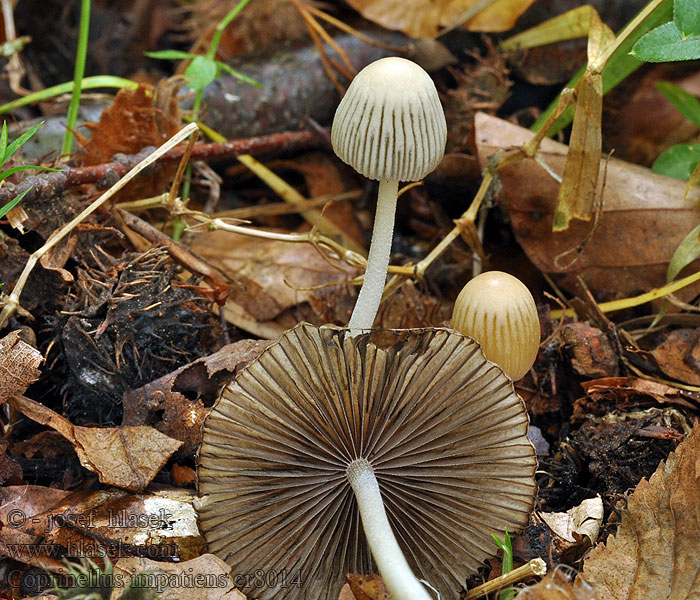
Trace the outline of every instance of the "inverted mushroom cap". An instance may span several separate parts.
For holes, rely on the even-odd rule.
[[[399,57],[388,57],[369,64],[356,75],[336,111],[331,132],[333,149],[341,159],[363,175],[371,179],[389,181],[416,181],[422,179],[435,168],[443,157],[446,140],[446,121],[435,86],[429,75],[415,63]]]
[[[198,471],[198,492],[204,497],[199,526],[211,551],[232,566],[232,574],[275,573],[264,582],[241,577],[242,591],[262,600],[273,598],[316,600],[337,597],[346,572],[369,573],[373,568],[354,496],[345,472],[351,461],[364,458],[373,466],[393,531],[413,571],[438,589],[443,599],[456,598],[467,577],[497,550],[489,535],[526,526],[535,495],[535,452],[527,437],[528,417],[524,406],[500,368],[485,359],[476,341],[448,329],[431,329],[346,335],[347,330],[302,324],[289,331],[247,367],[225,391],[205,422]]]
[[[540,326],[536,304],[528,288],[517,278],[507,273],[499,271],[487,271],[471,279],[463,288],[455,302],[451,325],[457,331],[473,337],[480,343],[487,358],[501,366],[505,373],[515,381],[524,376],[535,361],[540,343]]]

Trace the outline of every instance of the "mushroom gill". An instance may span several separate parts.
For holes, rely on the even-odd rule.
[[[528,417],[523,403],[500,368],[485,359],[477,342],[449,329],[377,331],[350,336],[345,329],[300,324],[285,334],[237,376],[237,380],[226,389],[204,424],[198,471],[198,492],[203,498],[199,524],[210,550],[229,564],[243,591],[256,598],[315,599],[337,598],[346,572],[371,573],[373,565],[355,498],[348,480],[348,468],[369,464],[377,479],[390,525],[411,569],[440,592],[443,599],[456,598],[466,579],[497,551],[490,534],[502,535],[503,529],[516,530],[526,526],[535,498],[535,452],[527,437]]]

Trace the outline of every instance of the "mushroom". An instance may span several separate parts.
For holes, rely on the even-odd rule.
[[[246,593],[261,600],[274,598],[316,600],[338,597],[344,572],[373,572],[372,556],[394,600],[417,600],[430,597],[410,570],[429,582],[445,599],[456,597],[466,578],[497,550],[489,535],[525,527],[535,499],[535,453],[527,437],[528,417],[523,403],[500,368],[485,359],[476,341],[446,328],[366,332],[350,336],[347,329],[300,324],[286,333],[243,370],[225,390],[205,422],[199,460],[200,528],[210,550],[231,565],[236,584]]]
[[[540,326],[536,305],[528,288],[516,277],[500,271],[487,271],[473,278],[464,286],[455,302],[451,325],[456,330],[477,340],[481,345],[486,358],[498,364],[514,382],[524,376],[532,365],[536,357],[540,342]]]
[[[399,181],[419,181],[434,169],[443,157],[446,140],[446,122],[436,89],[429,75],[415,63],[399,57],[388,57],[376,61],[363,68],[352,81],[336,111],[332,126],[331,139],[334,151],[344,161],[365,177],[379,181],[377,207],[364,281],[348,326],[352,329],[368,329],[372,327],[380,303],[388,267],[392,240]]]

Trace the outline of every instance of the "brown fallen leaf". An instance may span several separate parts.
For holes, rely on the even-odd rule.
[[[40,352],[25,342],[20,337],[20,330],[8,334],[0,340],[0,404],[9,400],[14,396],[22,394],[30,384],[37,380],[40,374],[39,367],[44,359]]]
[[[700,544],[700,496],[698,492],[700,484],[700,426],[696,423],[686,440],[662,462],[648,481],[643,479],[629,498],[627,509],[623,511],[621,524],[616,534],[594,548],[584,565],[582,576],[593,587],[598,600],[630,600],[634,598],[655,598],[682,599],[698,597],[700,593],[700,579],[698,575],[698,548]]]
[[[246,596],[234,587],[236,577],[244,577],[248,574],[231,575],[231,568],[222,560],[211,554],[206,554],[181,563],[166,563],[143,558],[123,558],[114,565],[114,573],[119,584],[112,592],[111,600],[117,600],[134,578],[141,574],[138,585],[145,585],[154,588],[158,598],[165,600],[246,600]]]
[[[345,285],[333,285],[316,289],[307,289],[326,284],[343,283],[353,278],[357,273],[347,268],[340,269],[330,265],[310,244],[276,241],[219,231],[211,231],[194,238],[192,250],[230,277],[233,283],[231,295],[225,309],[225,314],[234,324],[261,337],[276,338],[286,329],[303,320],[319,325],[325,323],[347,323],[356,296],[352,287]],[[285,318],[285,311],[293,311],[292,318],[277,324],[276,320]]]
[[[552,532],[552,543],[554,552],[559,556],[565,556],[568,562],[574,562],[582,557],[584,552],[597,542],[598,536],[603,518],[603,504],[599,495],[594,498],[586,499],[566,512],[540,512],[539,516],[547,525]]]
[[[604,332],[583,322],[565,324],[558,333],[558,337],[561,342],[564,351],[570,355],[571,365],[577,373],[585,377],[596,378],[618,375],[620,358],[615,352],[608,338]]]
[[[72,443],[82,465],[89,470],[97,474],[102,483],[113,485],[134,491],[143,490],[182,443],[167,436],[148,426],[109,428],[94,428],[75,426],[65,418],[39,403],[25,397],[19,396],[10,400],[13,407],[28,417],[57,431]]]
[[[343,180],[337,159],[333,160],[329,155],[319,152],[310,152],[293,159],[278,161],[275,164],[287,167],[300,173],[304,178],[308,191],[308,197],[313,198],[334,194],[340,194],[349,190]],[[323,209],[323,217],[341,228],[343,235],[349,236],[358,246],[349,248],[366,255],[366,243],[365,234],[356,217],[356,211],[351,202],[332,202]]]
[[[179,105],[175,94],[168,94],[166,88],[155,90],[149,86],[141,85],[134,90],[126,88],[119,90],[111,107],[104,110],[98,123],[85,123],[86,127],[93,133],[83,149],[82,164],[90,166],[109,162],[116,153],[123,153],[128,155],[137,153],[147,146],[159,146],[177,131],[180,125]]]
[[[380,576],[376,574],[367,575],[351,574],[346,574],[345,578],[355,599],[356,600],[391,600],[391,596],[387,590]]]
[[[577,275],[581,275],[597,298],[616,299],[663,286],[666,282],[667,265],[678,245],[696,223],[700,222],[700,189],[695,188],[685,200],[685,182],[653,173],[648,169],[612,158],[608,160],[606,176],[599,178],[597,193],[603,192],[603,208],[598,222],[572,221],[568,231],[552,232],[553,217],[560,185],[531,158],[498,171],[498,177],[503,187],[499,202],[509,214],[516,239],[538,269],[547,273],[562,275],[561,286],[575,290]],[[476,139],[481,166],[497,151],[517,147],[531,139],[533,132],[479,112],[476,117]],[[554,172],[562,174],[568,147],[546,138],[541,145],[540,156]],[[700,285],[694,284],[677,293],[683,300],[692,297],[700,291]],[[696,261],[688,269],[698,269],[700,264]]]
[[[0,487],[0,554],[11,557],[20,562],[45,569],[54,572],[65,572],[65,566],[53,556],[48,555],[42,547],[35,546],[36,536],[22,530],[26,522],[31,520],[71,494],[62,490],[32,485],[17,485],[13,486]]]
[[[686,392],[682,389],[657,382],[635,377],[606,377],[580,383],[583,389],[589,396],[611,397],[618,408],[629,406],[635,403],[639,404],[641,399],[647,397],[660,404],[673,404],[694,410],[698,410],[698,403],[693,394]]]
[[[103,490],[86,490],[73,493],[62,498],[42,513],[36,514],[22,527],[22,531],[33,536],[49,547],[57,548],[69,556],[102,556],[106,554],[112,561],[127,556],[145,556],[164,560],[171,559],[188,560],[200,555],[205,545],[197,526],[197,517],[193,504],[194,494],[187,491],[167,488],[156,490],[149,494],[135,494],[115,488]]]
[[[671,331],[666,334],[664,341],[651,352],[657,364],[663,373],[669,377],[687,384],[696,386],[700,385],[700,330],[683,328]]]
[[[437,33],[440,27],[450,27],[465,24],[466,28],[473,31],[504,31],[512,28],[518,18],[535,0],[496,0],[487,7],[479,10],[479,0],[421,0],[410,2],[403,0],[348,0],[349,4],[369,20],[379,24],[388,29],[397,29],[412,37],[430,37]]]
[[[230,383],[238,372],[273,342],[266,340],[250,340],[246,339],[225,346],[211,355],[201,358],[135,390],[127,390],[123,396],[124,415],[121,426],[151,425],[162,433],[183,443],[179,451],[181,455],[193,455],[201,441],[201,429],[203,421],[224,385]]]

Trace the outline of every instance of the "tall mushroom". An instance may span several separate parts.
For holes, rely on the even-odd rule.
[[[379,180],[378,198],[372,237],[363,285],[348,326],[351,329],[368,329],[372,327],[379,306],[388,268],[393,232],[399,181],[416,181],[422,179],[435,168],[443,157],[446,140],[446,122],[436,89],[429,75],[415,63],[399,57],[387,57],[369,64],[356,75],[336,111],[332,126],[331,137],[334,150],[341,159],[363,175],[371,179]]]
[[[475,340],[448,329],[378,331],[349,336],[346,329],[299,324],[243,370],[222,395],[204,424],[198,471],[198,488],[202,501],[199,524],[210,550],[230,564],[237,584],[248,594],[258,599],[313,600],[337,598],[344,572],[372,572],[372,554],[394,600],[416,600],[429,597],[411,569],[437,589],[444,600],[455,597],[466,580],[496,549],[489,536],[525,526],[535,498],[535,454],[527,437],[528,417],[523,403],[500,368],[485,359]]]

